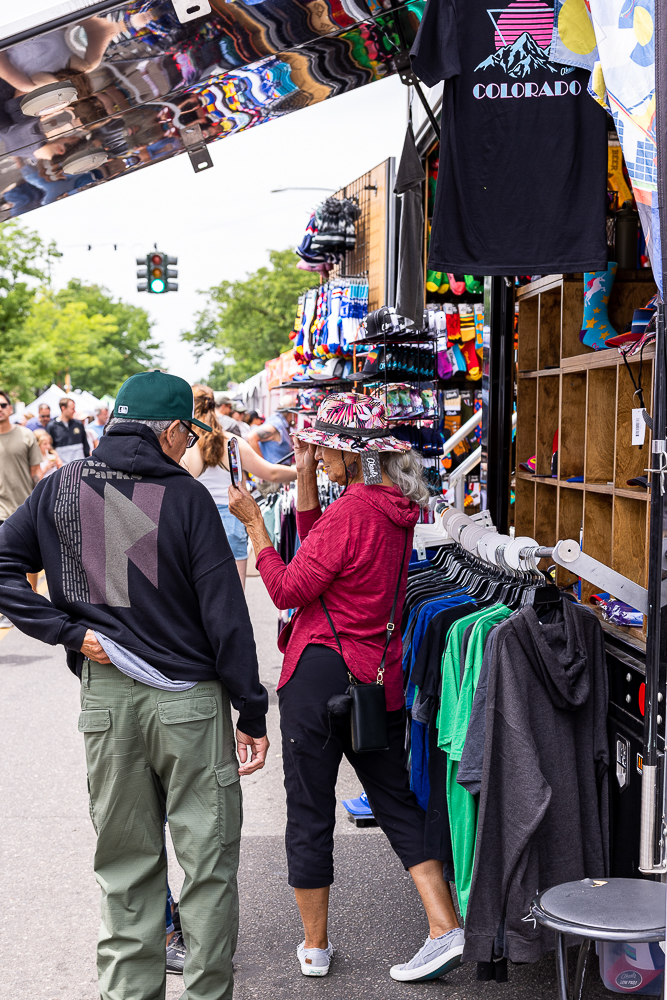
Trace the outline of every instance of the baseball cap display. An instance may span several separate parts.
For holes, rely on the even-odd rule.
[[[194,418],[194,403],[192,389],[185,379],[157,370],[134,374],[122,385],[116,398],[113,416],[130,420],[181,420],[193,424],[206,431],[210,431],[210,426]]]

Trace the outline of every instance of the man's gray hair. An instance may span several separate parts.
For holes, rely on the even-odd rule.
[[[133,419],[113,417],[106,425],[107,430],[116,425],[121,425],[129,422],[138,423],[148,427],[153,430],[159,439],[162,433],[168,429],[173,422],[173,419],[161,420],[157,420]],[[185,429],[184,433],[189,431],[185,424],[180,425]]]
[[[109,408],[106,404],[100,403],[99,405],[95,406],[94,411],[95,415],[99,415],[103,410],[107,410],[107,412]]]

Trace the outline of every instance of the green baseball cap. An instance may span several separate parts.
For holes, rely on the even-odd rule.
[[[210,432],[211,428],[206,424],[194,418],[194,400],[191,387],[183,378],[157,370],[135,374],[127,379],[121,387],[115,401],[113,416],[130,420],[182,420]]]

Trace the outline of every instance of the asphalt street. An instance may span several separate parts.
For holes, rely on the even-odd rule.
[[[93,875],[94,832],[89,818],[82,736],[77,730],[79,684],[65,667],[63,647],[52,648],[11,629],[0,631],[0,727],[2,754],[0,781],[0,1000],[97,1000],[95,946],[99,913],[99,891]],[[554,957],[549,954],[538,965],[510,967],[509,984],[476,983],[474,967],[464,966],[445,979],[418,985],[393,983],[388,974],[389,965],[409,959],[424,940],[428,928],[414,887],[378,829],[356,830],[339,804],[336,853],[336,883],[332,890],[330,938],[338,950],[328,978],[315,980],[302,977],[294,954],[301,937],[298,915],[287,880],[283,836],[285,813],[276,694],[281,658],[276,646],[276,614],[260,579],[249,577],[247,595],[256,634],[262,678],[270,693],[269,733],[272,743],[266,770],[243,781],[245,818],[239,878],[241,901],[241,928],[236,962],[236,1000],[284,1000],[320,996],[326,1000],[393,1000],[400,997],[445,997],[449,1000],[556,1000]],[[350,766],[343,764],[338,789],[338,800],[359,794],[361,788]],[[170,844],[170,882],[177,896],[183,878]],[[586,997],[592,1000],[608,995],[595,972],[588,983]],[[181,977],[168,976],[167,1000],[176,1000],[183,992]]]

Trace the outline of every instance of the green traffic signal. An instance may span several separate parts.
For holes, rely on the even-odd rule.
[[[168,279],[177,277],[178,272],[167,265],[178,263],[176,259],[158,251],[154,251],[146,255],[144,259],[138,259],[137,264],[145,264],[141,271],[137,271],[137,278],[146,278],[146,284],[138,284],[138,291],[147,291],[154,294],[161,294],[178,290],[178,284]]]

